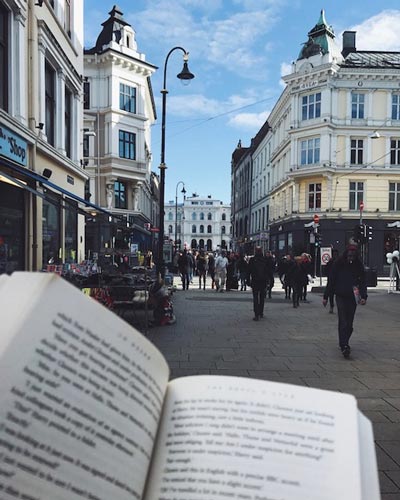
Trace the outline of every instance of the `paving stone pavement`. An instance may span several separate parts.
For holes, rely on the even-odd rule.
[[[241,292],[236,290],[220,293],[211,290],[209,281],[206,290],[199,290],[196,280],[189,290],[183,291],[176,277],[177,290],[173,295],[174,310],[177,320],[174,325],[149,328],[146,334],[165,356],[171,369],[171,378],[197,374],[223,374],[271,380],[349,393],[357,398],[359,408],[373,423],[376,444],[382,500],[400,500],[400,293],[388,293],[388,283],[379,284],[377,288],[370,288],[367,306],[358,306],[351,343],[352,351],[350,359],[344,360],[337,343],[337,314],[331,314],[322,305],[322,295],[320,291],[308,293],[307,301],[296,310],[286,298],[277,279],[271,298],[266,300],[264,318],[257,322],[253,321],[251,291]]]

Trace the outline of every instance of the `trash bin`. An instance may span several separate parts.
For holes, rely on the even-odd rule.
[[[370,268],[366,267],[365,270],[366,286],[369,287],[376,287],[377,285],[377,269],[375,268]]]

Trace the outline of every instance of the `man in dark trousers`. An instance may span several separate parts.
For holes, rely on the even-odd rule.
[[[252,289],[253,297],[254,321],[257,321],[263,317],[264,306],[268,276],[268,267],[266,259],[263,255],[261,247],[257,246],[255,249],[255,255],[250,258],[248,266],[248,282]]]
[[[338,313],[338,327],[339,343],[343,356],[347,359],[350,355],[350,349],[349,340],[353,331],[353,324],[357,303],[361,305],[365,305],[367,298],[367,292],[364,267],[358,256],[357,246],[354,244],[349,244],[342,256],[333,263],[323,298],[323,305],[326,306],[329,298],[332,293],[336,296],[336,302]]]

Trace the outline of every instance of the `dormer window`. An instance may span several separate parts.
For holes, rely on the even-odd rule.
[[[126,38],[126,47],[129,48],[130,48],[130,38],[128,35]]]

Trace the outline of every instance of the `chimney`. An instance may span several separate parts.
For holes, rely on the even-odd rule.
[[[354,31],[345,31],[344,33],[343,31],[342,42],[343,47],[342,50],[342,54],[345,59],[349,53],[357,51],[356,46],[356,32]]]

